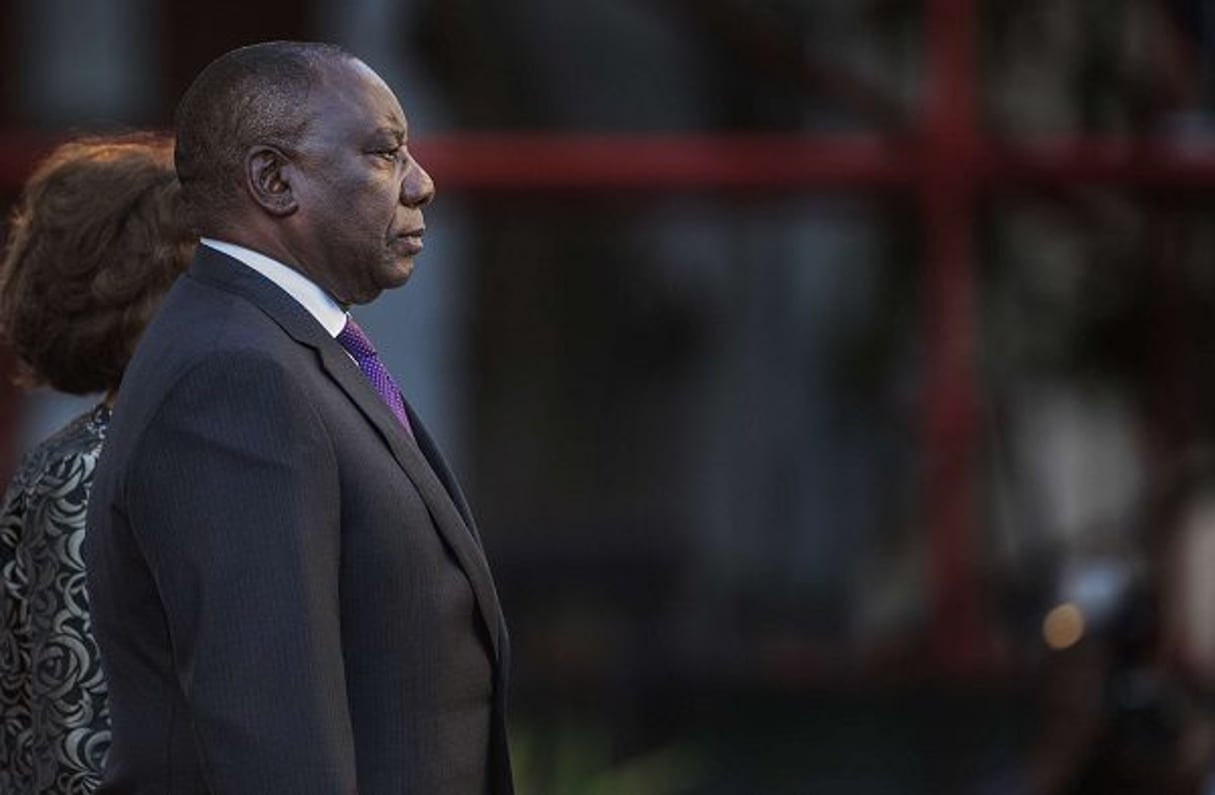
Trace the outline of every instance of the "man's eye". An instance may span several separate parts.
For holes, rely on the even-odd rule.
[[[401,159],[401,154],[400,149],[383,150],[376,153],[376,155],[388,161],[395,163]]]

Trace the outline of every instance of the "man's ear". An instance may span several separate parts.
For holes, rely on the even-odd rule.
[[[292,189],[291,180],[293,165],[287,156],[278,148],[268,145],[259,145],[249,149],[245,159],[245,172],[247,189],[254,201],[268,213],[273,216],[282,217],[292,214],[298,209],[298,202]]]

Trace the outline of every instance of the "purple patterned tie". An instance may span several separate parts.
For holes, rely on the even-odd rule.
[[[375,390],[389,407],[408,433],[413,434],[399,389],[395,381],[378,356],[374,346],[361,328],[352,317],[348,317],[346,324],[336,339],[355,360],[363,374],[368,379]]]

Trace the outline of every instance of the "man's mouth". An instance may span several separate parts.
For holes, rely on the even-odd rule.
[[[421,227],[402,234],[397,237],[400,247],[406,250],[409,255],[415,255],[423,250],[424,246],[423,238],[425,233],[425,227]]]

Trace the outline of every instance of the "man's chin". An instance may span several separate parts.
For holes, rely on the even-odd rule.
[[[385,289],[394,289],[402,286],[410,279],[413,274],[415,265],[413,257],[408,257],[397,261],[392,273],[391,284],[385,285]]]
[[[356,298],[355,303],[362,304],[368,303],[378,297],[382,292],[399,288],[406,284],[413,274],[414,268],[413,258],[396,260],[380,273],[376,284],[368,290],[366,297],[360,296]]]
[[[348,304],[361,305],[372,302],[383,292],[401,287],[409,280],[413,273],[414,267],[413,257],[396,259],[390,262],[386,262],[378,271],[368,274],[371,278],[367,284],[363,285],[363,289],[351,296]]]

